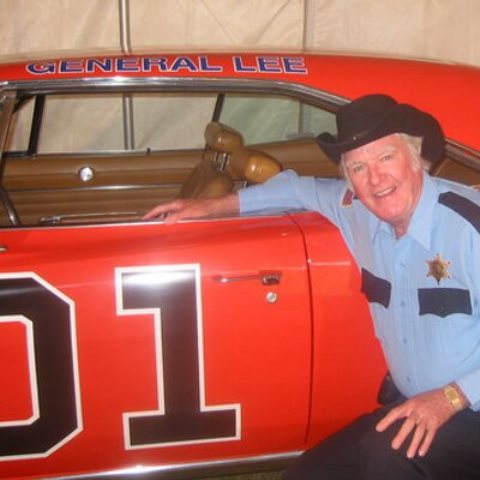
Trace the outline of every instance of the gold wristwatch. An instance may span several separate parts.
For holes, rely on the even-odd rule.
[[[443,392],[445,396],[453,407],[456,412],[463,410],[464,406],[464,401],[457,389],[453,384],[449,384],[443,388]]]

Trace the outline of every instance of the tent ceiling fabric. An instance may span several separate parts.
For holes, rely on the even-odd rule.
[[[40,57],[46,55],[61,55],[63,51],[74,52],[102,50],[119,50],[119,15],[118,0],[82,0],[81,2],[73,0],[0,0],[2,14],[0,16],[0,55],[12,58],[19,57]]]
[[[277,46],[283,48],[298,49],[302,47],[302,40],[304,9],[304,2],[299,0],[163,0],[161,3],[157,0],[130,0],[131,38],[133,47],[147,48],[160,47],[173,49],[186,47],[231,48],[245,47],[247,48]]]
[[[134,52],[144,50],[249,50],[298,50],[303,48],[316,51],[367,53],[380,55],[417,57],[480,65],[480,11],[477,0],[351,0],[81,0],[1,0],[2,14],[0,18],[0,60],[19,58],[102,52],[122,52],[122,45],[120,19],[126,18],[129,44]]]
[[[480,66],[480,9],[479,0],[317,0],[312,2],[308,44],[308,48],[339,51],[354,51],[373,54],[386,54],[451,61]]]

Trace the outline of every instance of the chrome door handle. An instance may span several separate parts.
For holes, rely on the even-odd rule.
[[[6,246],[2,245],[0,245],[0,253],[3,253],[8,251],[8,248]]]
[[[282,272],[278,271],[261,271],[256,274],[235,276],[217,275],[213,276],[212,279],[217,282],[223,284],[242,281],[259,280],[262,284],[267,286],[277,285],[281,282]]]

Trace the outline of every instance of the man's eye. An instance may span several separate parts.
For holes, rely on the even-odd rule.
[[[386,162],[391,160],[395,157],[391,154],[387,154],[383,156],[382,155],[381,160],[382,162]]]
[[[365,165],[361,164],[355,164],[350,167],[350,170],[353,174],[357,174],[361,172],[365,169]]]

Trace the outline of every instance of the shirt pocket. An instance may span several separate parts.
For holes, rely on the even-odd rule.
[[[466,289],[452,288],[425,288],[418,290],[419,310],[419,315],[432,314],[443,318],[452,314],[461,314],[472,315],[472,308],[470,296],[470,292]]]
[[[379,303],[387,309],[390,303],[391,289],[391,284],[387,280],[377,277],[363,267],[361,271],[362,282],[361,291],[366,295],[367,299],[370,303]]]

